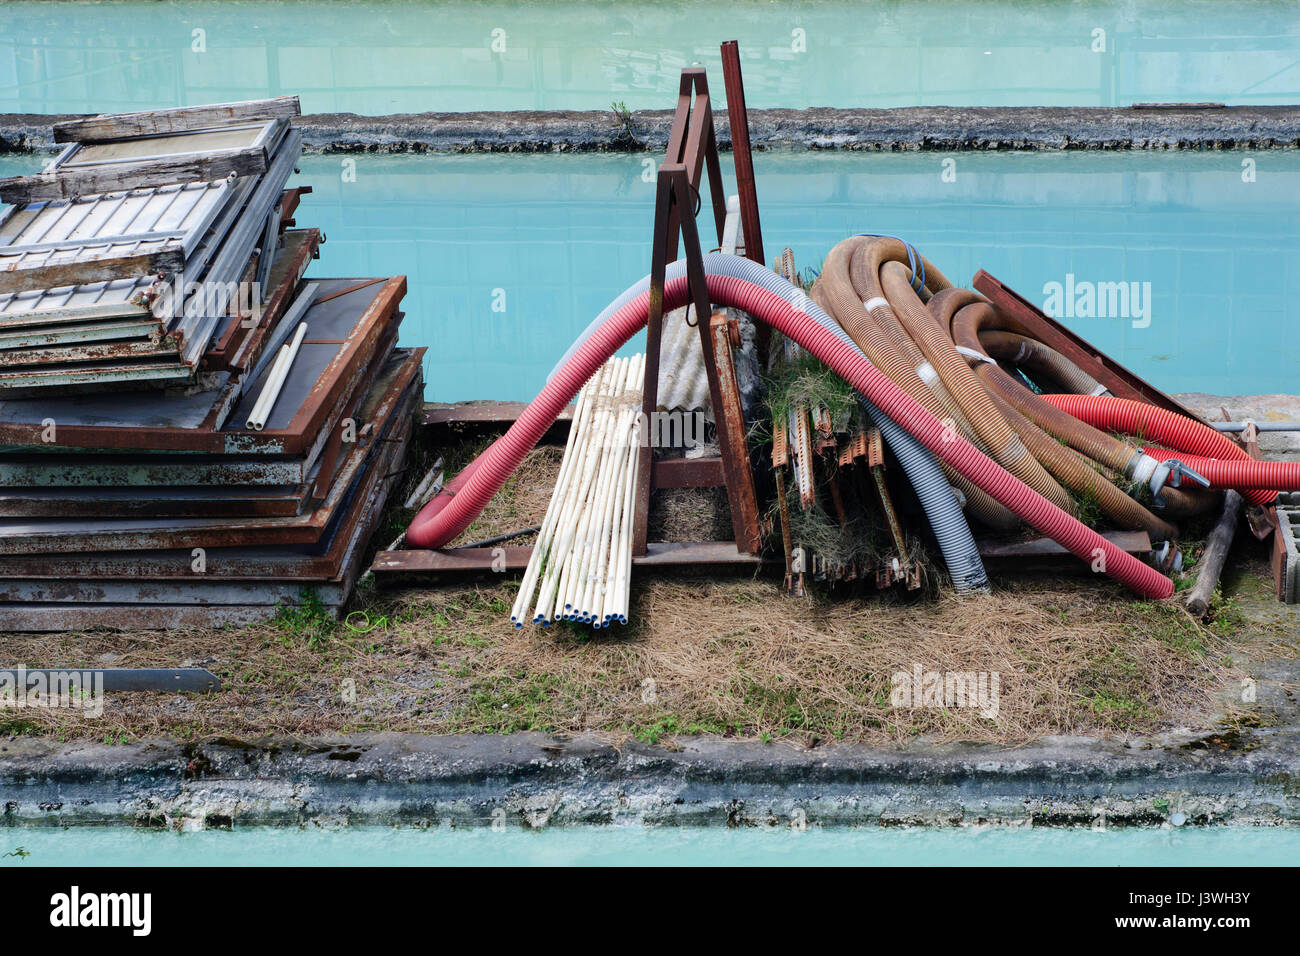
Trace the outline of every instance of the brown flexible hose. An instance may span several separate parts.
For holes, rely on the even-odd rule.
[[[1115,482],[1122,488],[1134,456],[1140,453],[1136,447],[1097,429],[1059,410],[1009,375],[992,360],[974,362],[975,371],[994,394],[1046,432],[1064,442],[1103,469],[1115,473]],[[986,329],[996,329],[1001,325],[1021,326],[1014,319],[997,311],[978,294],[960,288],[938,293],[929,305],[937,321],[950,327],[957,345],[985,355],[981,342]],[[1160,494],[1164,502],[1163,515],[1175,519],[1200,514],[1214,507],[1214,496],[1200,493],[1200,489],[1165,487]],[[1057,474],[1068,486],[1071,480]]]
[[[925,385],[913,367],[866,311],[850,280],[850,264],[854,251],[864,240],[860,237],[852,237],[837,244],[827,256],[822,271],[812,289],[812,298],[839,323],[872,363],[940,421],[953,417],[940,400]],[[950,481],[965,498],[967,510],[981,522],[996,530],[1009,531],[1020,527],[1020,519],[958,473],[941,464]],[[945,281],[936,269],[937,281]]]
[[[889,307],[874,273],[863,269],[861,263],[864,252],[875,249],[880,254],[901,256],[906,260],[906,249],[901,241],[877,238],[857,242],[850,263],[850,280],[867,313],[903,357],[910,363],[916,375],[940,401],[963,436],[993,458],[993,453],[968,417],[961,404],[951,393],[941,377]],[[943,288],[949,287],[946,279],[936,268],[932,277],[929,271],[934,266],[923,259],[927,267],[927,280],[932,278]],[[903,266],[910,280],[911,270]]]
[[[1050,347],[1030,337],[1013,332],[985,329],[979,331],[979,338],[985,352],[991,357],[1028,370],[1037,385],[1043,377],[1060,386],[1060,391],[1085,395],[1110,395],[1108,390],[1069,359]],[[1050,392],[1057,389],[1043,389]]]
[[[976,373],[992,392],[1048,433],[1065,442],[1086,456],[1121,474],[1127,474],[1134,456],[1141,453],[1135,448],[1057,409],[1010,376],[995,361],[978,361],[974,362]],[[952,289],[936,294],[929,306],[937,321],[951,329],[953,339],[957,345],[985,356],[979,333],[984,328],[997,329],[1001,316],[990,304],[976,293],[963,289]]]
[[[1077,503],[1048,472],[1026,445],[992,401],[986,388],[912,288],[910,268],[901,262],[890,260],[881,263],[880,284],[891,307],[882,310],[895,315],[935,369],[997,461],[1007,470],[1069,514],[1077,514]]]
[[[1105,475],[1099,472],[1080,454],[1046,433],[995,394],[990,397],[1009,425],[1014,428],[1034,456],[1063,483],[1078,494],[1092,498],[1107,517],[1123,528],[1145,530],[1156,540],[1171,540],[1177,538],[1177,529],[1124,492]]]

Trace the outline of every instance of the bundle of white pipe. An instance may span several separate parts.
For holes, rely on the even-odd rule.
[[[263,430],[277,401],[307,331],[307,323],[299,323],[293,341],[282,346],[266,377],[264,386],[246,422],[246,428],[259,431]]]
[[[644,354],[630,358],[611,358],[581,389],[556,485],[511,613],[511,621],[519,628],[528,620],[547,626],[555,619],[577,621],[598,628],[628,621],[632,535],[640,430],[638,426],[644,370]]]

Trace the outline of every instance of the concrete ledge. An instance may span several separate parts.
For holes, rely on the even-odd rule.
[[[782,825],[800,817],[810,825],[1094,825],[1103,815],[1108,826],[1165,826],[1178,813],[1191,825],[1300,825],[1300,742],[1292,732],[1256,731],[1240,736],[1173,737],[1137,746],[1087,739],[1049,739],[1015,750],[959,745],[888,751],[839,744],[810,749],[701,737],[680,739],[674,748],[632,744],[618,749],[590,736],[564,740],[539,734],[449,737],[379,734],[320,741],[216,741],[186,745],[165,741],[116,746],[22,738],[0,743],[0,804],[6,826],[117,824],[182,828],[315,824],[544,826],[550,824]]]
[[[1300,106],[1236,106],[1219,108],[921,107],[889,109],[754,109],[748,112],[755,149],[791,148],[884,151],[935,150],[1187,149],[1280,148],[1300,146]],[[307,115],[295,122],[304,134],[308,152],[438,152],[443,153],[660,151],[665,147],[672,114],[670,110],[638,111],[621,115],[602,110],[435,113],[403,114],[373,117],[347,113]],[[0,114],[0,152],[51,151],[50,124],[75,117],[68,115]],[[716,114],[717,135],[724,149],[731,146],[723,110]]]

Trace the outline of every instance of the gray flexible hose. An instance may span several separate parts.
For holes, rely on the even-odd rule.
[[[989,588],[986,572],[956,494],[929,449],[865,398],[858,394],[858,400],[869,417],[875,422],[913,487],[930,523],[956,591],[960,593],[987,592]],[[817,322],[856,351],[861,351],[844,330],[800,289],[770,270],[748,259],[721,253],[710,253],[703,256],[706,274],[729,276],[746,280],[775,294]],[[552,371],[548,381],[604,322],[624,305],[647,290],[650,281],[648,275],[611,302],[577,339]],[[686,275],[686,260],[680,259],[666,266],[666,281]]]

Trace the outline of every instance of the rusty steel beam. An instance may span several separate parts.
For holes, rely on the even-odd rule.
[[[725,482],[722,459],[716,457],[691,459],[681,458],[654,460],[652,467],[652,476],[653,484],[656,489],[671,489],[717,487]]]
[[[449,404],[445,403],[424,403],[420,422],[424,427],[467,425],[495,425],[508,426],[513,424],[528,406],[526,402],[501,402],[486,401]],[[556,418],[557,423],[571,423],[576,406],[570,403]]]
[[[526,567],[533,551],[530,546],[501,546],[477,548],[457,548],[437,550],[398,550],[377,552],[370,569],[378,580],[391,580],[399,576],[484,574],[523,571]],[[678,543],[650,542],[646,554],[633,557],[632,564],[638,567],[690,567],[704,565],[716,567],[754,567],[762,564],[762,557],[740,552],[731,542],[690,542]]]
[[[747,432],[732,353],[732,325],[723,313],[714,313],[708,323],[700,322],[704,362],[710,389],[726,487],[729,500],[736,546],[741,552],[756,553],[761,549],[762,539],[752,465],[746,438]]]
[[[980,555],[985,558],[998,559],[1046,558],[1069,555],[1068,551],[1051,539],[1044,536],[1011,541],[1000,539],[980,539],[976,542]],[[1119,548],[1131,554],[1144,554],[1153,550],[1149,536],[1146,531],[1109,531],[1100,533],[1103,537]]]
[[[737,41],[726,41],[721,46],[725,94],[740,207],[746,257],[760,264],[765,264],[758,205],[739,50]]]

